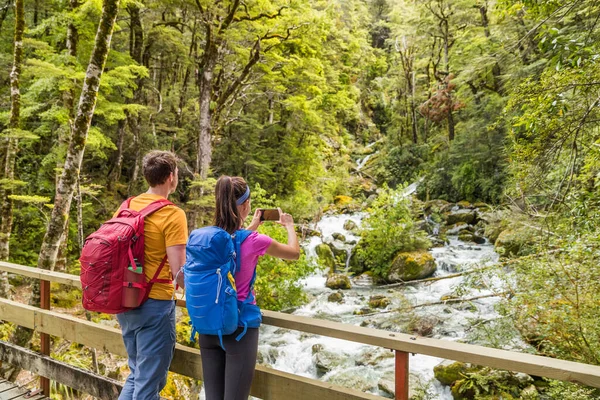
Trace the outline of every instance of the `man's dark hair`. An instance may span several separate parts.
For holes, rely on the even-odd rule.
[[[152,187],[165,183],[171,173],[175,173],[176,172],[178,157],[171,152],[167,151],[154,150],[145,155],[143,161],[143,174],[148,184]]]

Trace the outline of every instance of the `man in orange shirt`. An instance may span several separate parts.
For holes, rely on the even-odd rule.
[[[123,338],[129,359],[130,374],[119,397],[122,400],[152,400],[159,399],[159,393],[166,384],[167,374],[173,355],[176,337],[175,328],[175,314],[174,285],[170,283],[154,283],[147,301],[138,308],[116,315],[122,330]],[[144,230],[145,252],[145,262],[144,269],[147,281],[151,280],[166,254],[167,260],[157,279],[173,280],[176,276],[177,283],[183,287],[183,273],[178,273],[185,262],[185,248],[188,236],[186,214],[180,207],[168,205],[146,217]],[[174,192],[178,183],[177,157],[173,153],[165,151],[152,151],[143,158],[143,174],[150,187],[147,192],[132,199],[129,208],[138,211],[157,200],[164,199]]]

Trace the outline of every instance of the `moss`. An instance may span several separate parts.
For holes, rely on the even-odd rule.
[[[389,304],[390,306],[391,302],[387,297],[380,295],[374,295],[376,296],[371,296],[368,303],[370,308],[386,308]]]
[[[335,268],[335,264],[334,255],[332,250],[326,243],[322,243],[317,245],[315,249],[320,265],[329,268],[332,273]]]
[[[390,282],[395,282],[400,280],[405,281],[420,279],[427,277],[434,273],[436,268],[432,255],[425,251],[419,250],[420,251],[406,252],[399,253],[394,260],[387,276],[386,280]]]
[[[329,302],[334,302],[341,303],[343,300],[344,296],[342,292],[340,291],[336,291],[338,292],[331,293],[327,298]]]
[[[80,289],[65,285],[61,285],[56,283],[51,283],[51,301],[53,306],[61,308],[68,308],[70,309],[81,303],[81,291]]]
[[[496,251],[500,254],[507,257],[514,256],[522,256],[530,254],[533,251],[532,246],[534,245],[537,232],[533,229],[524,227],[513,229],[507,229],[501,232],[495,242]]]
[[[334,197],[334,204],[339,207],[342,207],[350,204],[354,201],[353,200],[351,197],[343,195],[339,195]]]
[[[333,274],[327,279],[326,283],[326,287],[333,289],[350,289],[351,287],[350,279],[346,275],[338,274]]]
[[[463,374],[467,372],[467,364],[460,362],[454,362],[450,364],[444,363],[440,364],[434,367],[434,376],[438,381],[444,385],[450,386],[455,382],[464,378]]]

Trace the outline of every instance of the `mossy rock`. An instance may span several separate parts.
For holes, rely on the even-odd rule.
[[[473,208],[473,205],[469,202],[465,200],[461,201],[455,204],[461,209],[469,209]]]
[[[434,367],[434,377],[442,384],[447,386],[451,386],[455,382],[464,378],[464,374],[469,370],[469,366],[463,362],[453,361],[446,360],[439,364]]]
[[[341,303],[343,300],[344,296],[342,292],[340,291],[330,293],[327,299],[330,302]]]
[[[501,232],[495,242],[496,251],[500,254],[507,257],[515,256],[514,257],[527,255],[531,253],[535,238],[539,234],[536,230],[526,227],[522,227],[515,229],[507,229]]]
[[[342,206],[347,205],[353,202],[353,201],[352,197],[343,195],[339,195],[334,197],[334,204],[337,206]]]
[[[439,325],[440,321],[437,317],[433,316],[428,316],[426,317],[416,317],[412,319],[406,328],[408,332],[413,334],[417,334],[424,337],[432,337],[434,328]]]
[[[320,244],[316,246],[315,251],[320,265],[328,268],[332,273],[335,269],[335,261],[333,252],[329,245],[324,243],[320,243]]]
[[[368,303],[369,307],[374,308],[386,308],[389,304],[390,306],[391,302],[390,299],[384,296],[380,295],[375,295],[370,297]]]
[[[359,251],[364,247],[364,241],[359,241],[352,249],[348,265],[349,269],[353,274],[358,275],[362,274],[365,270],[365,266],[364,261],[360,255],[359,257]]]
[[[520,398],[526,400],[538,400],[540,399],[540,395],[535,385],[531,384],[531,385],[523,389],[520,394]]]
[[[436,265],[433,256],[424,250],[419,250],[421,251],[403,252],[397,254],[385,278],[386,282],[394,282],[407,281],[421,279],[431,276],[436,270]]]
[[[463,231],[467,231],[471,232],[475,230],[474,229],[470,224],[460,222],[460,223],[453,224],[452,226],[442,228],[442,232],[449,235],[453,235],[462,233]]]
[[[473,204],[473,207],[481,212],[487,212],[491,210],[491,206],[485,203],[481,202],[477,202]]]
[[[338,241],[344,242],[346,241],[346,237],[343,234],[339,233],[333,233],[332,236],[335,240],[340,240]]]
[[[343,289],[343,290],[351,288],[351,284],[350,280],[347,275],[339,274],[333,274],[328,277],[328,278],[326,282],[326,287],[330,288],[331,289]]]
[[[428,213],[432,214],[433,213],[440,213],[451,205],[452,204],[444,200],[438,199],[434,199],[436,200],[431,200],[424,203],[423,206],[423,210]]]
[[[315,349],[313,345],[313,361],[315,365],[318,375],[322,376],[329,372],[336,367],[343,363],[344,359],[343,355],[329,351],[325,350],[321,347],[320,349]]]
[[[370,391],[374,389],[373,385],[367,377],[359,374],[357,375],[354,371],[348,370],[342,370],[328,375],[326,381],[330,383],[348,388],[357,390],[363,392]]]
[[[446,224],[449,225],[453,225],[459,223],[463,223],[471,225],[477,222],[477,215],[475,211],[468,209],[462,209],[455,212],[453,212],[447,215]]]
[[[348,220],[344,222],[343,228],[348,231],[353,231],[357,229],[358,228],[357,224],[353,221],[352,220]]]

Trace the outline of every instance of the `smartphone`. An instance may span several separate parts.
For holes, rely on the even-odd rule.
[[[280,218],[280,214],[278,209],[260,209],[261,213],[260,221],[278,221]]]

